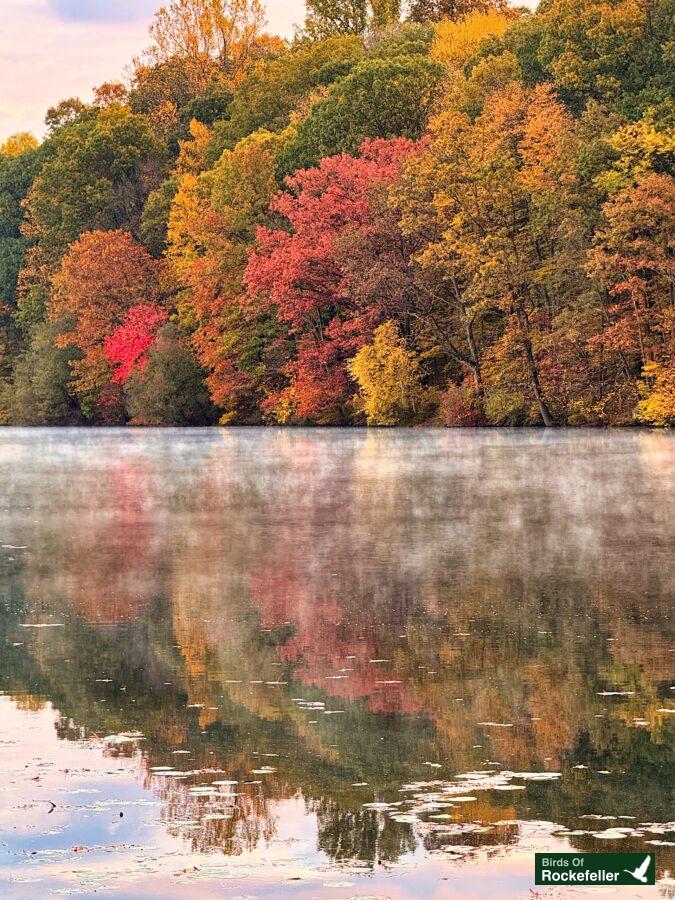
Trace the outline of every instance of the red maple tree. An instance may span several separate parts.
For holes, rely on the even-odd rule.
[[[132,372],[143,367],[147,361],[149,351],[155,339],[158,330],[168,319],[167,312],[160,307],[150,304],[138,304],[130,309],[126,315],[123,322],[104,342],[106,358],[115,369],[112,381],[124,385]]]
[[[376,302],[363,307],[351,291],[348,269],[349,239],[376,226],[371,196],[376,188],[397,178],[402,162],[412,153],[416,145],[407,139],[365,141],[358,156],[343,154],[322,160],[318,167],[300,171],[287,181],[288,189],[272,203],[272,211],[287,219],[289,230],[258,229],[256,248],[251,252],[244,279],[247,289],[247,300],[253,304],[266,303],[274,307],[280,320],[286,324],[294,341],[294,354],[283,370],[289,384],[266,399],[265,409],[283,422],[291,417],[324,425],[345,420],[354,387],[345,368],[348,360],[363,346],[381,320],[383,311]]]

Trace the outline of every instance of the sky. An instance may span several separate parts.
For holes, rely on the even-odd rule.
[[[148,43],[147,31],[153,14],[162,4],[162,0],[0,0],[0,141],[17,132],[29,131],[40,137],[44,132],[44,116],[47,109],[62,99],[75,96],[87,101],[92,98],[92,88],[105,82],[121,79],[132,58],[140,53]],[[304,19],[304,0],[267,0],[268,31],[286,36],[292,35],[294,25]]]

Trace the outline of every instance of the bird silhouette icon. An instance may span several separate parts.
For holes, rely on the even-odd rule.
[[[651,860],[651,856],[648,855],[638,867],[634,870],[630,870],[624,869],[623,871],[628,873],[638,881],[644,884],[648,881],[646,874],[649,868]]]

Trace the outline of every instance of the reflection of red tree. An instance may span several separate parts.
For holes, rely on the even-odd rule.
[[[261,628],[272,629],[290,625],[295,629],[293,635],[278,648],[279,659],[293,664],[293,677],[308,685],[316,686],[330,696],[354,700],[364,699],[372,712],[418,713],[420,707],[392,671],[392,663],[374,663],[370,660],[381,659],[373,632],[364,620],[357,625],[345,622],[340,602],[329,588],[320,598],[302,578],[303,568],[291,552],[279,554],[286,562],[251,573],[251,598],[261,612]]]
[[[155,595],[157,588],[157,561],[151,547],[153,521],[149,488],[150,474],[146,465],[138,461],[122,460],[106,469],[106,480],[97,487],[94,502],[87,504],[88,513],[72,523],[68,531],[71,543],[65,549],[65,567],[68,573],[68,592],[73,604],[89,622],[120,623],[134,619]]]

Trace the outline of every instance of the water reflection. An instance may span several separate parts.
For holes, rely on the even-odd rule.
[[[108,757],[136,761],[139,779],[160,801],[163,827],[201,853],[246,854],[313,816],[318,850],[327,860],[371,867],[424,853],[458,865],[477,847],[501,852],[522,843],[547,821],[575,847],[594,850],[655,846],[660,874],[673,864],[673,832],[656,826],[672,816],[673,751],[672,625],[675,459],[671,435],[646,432],[402,432],[253,430],[112,432],[11,430],[0,434],[0,643],[0,689],[22,708],[34,710],[49,702],[58,711],[57,734],[64,741],[104,743]],[[559,777],[524,778],[513,773],[560,773]]]

